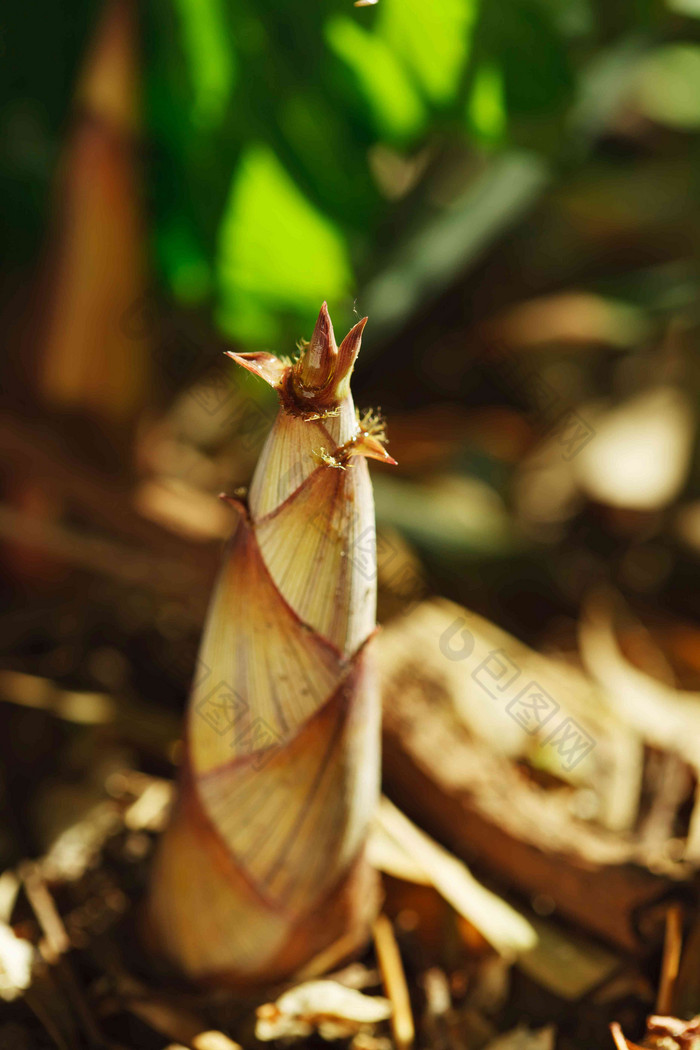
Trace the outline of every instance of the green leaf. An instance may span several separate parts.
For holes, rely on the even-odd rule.
[[[246,148],[236,172],[220,228],[217,273],[221,296],[219,319],[226,330],[239,339],[263,341],[276,337],[280,322],[274,312],[288,313],[304,318],[317,312],[321,300],[345,297],[351,288],[352,276],[344,238],[329,219],[306,198],[268,147],[256,143]]]
[[[194,99],[192,114],[193,121],[203,127],[216,126],[225,114],[235,79],[235,60],[231,44],[231,32],[225,17],[222,0],[175,0],[182,27],[182,42],[188,62],[190,79],[193,87]]]
[[[472,33],[479,7],[478,0],[442,0],[438,3],[430,3],[425,0],[381,0],[377,25],[379,34],[413,75],[430,101],[442,105],[450,102],[456,93],[460,77],[470,50]]]
[[[420,131],[426,120],[425,108],[408,75],[385,42],[345,16],[330,19],[325,28],[326,39],[330,47],[352,72],[379,134],[391,139],[406,139]]]
[[[483,62],[475,72],[473,86],[467,108],[468,124],[474,136],[484,144],[493,144],[501,141],[505,134],[507,122],[507,114],[505,106],[503,78],[500,68],[492,62]]]

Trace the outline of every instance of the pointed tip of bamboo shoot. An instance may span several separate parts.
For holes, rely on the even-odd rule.
[[[319,313],[309,345],[304,356],[303,377],[313,380],[313,369],[321,363],[326,368],[334,363],[337,355],[337,347],[332,322],[328,310],[327,303],[324,299]],[[328,378],[326,374],[324,383]]]
[[[364,317],[353,327],[343,340],[338,351],[338,361],[336,371],[336,387],[337,395],[341,400],[349,390],[350,378],[361,346],[362,334],[368,318]]]
[[[338,351],[333,328],[326,302],[324,300],[310,341],[294,368],[294,389],[297,395],[304,400],[315,399],[321,395],[332,380],[336,367]]]
[[[339,349],[325,300],[321,308],[310,342],[292,369],[292,386],[294,394],[302,404],[316,407],[333,408],[340,404],[348,394],[350,377],[360,348],[362,334],[367,318],[358,322],[343,340]]]
[[[293,366],[272,354],[264,352],[244,353],[225,351],[227,356],[253,374],[263,379],[281,395],[292,414],[297,414],[293,406],[297,405],[303,415],[317,411],[324,414],[336,409],[349,394],[351,376],[361,345],[362,334],[368,318],[364,317],[354,325],[338,348],[326,301],[322,305],[310,340]],[[374,458],[391,461],[391,457],[382,455]]]

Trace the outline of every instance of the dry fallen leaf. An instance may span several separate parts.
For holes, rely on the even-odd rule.
[[[138,830],[161,831],[164,827],[171,808],[175,786],[167,780],[153,780],[124,814],[124,825],[131,830]]]
[[[581,488],[592,498],[611,506],[645,511],[658,509],[668,504],[677,496],[687,477],[695,432],[695,421],[690,399],[680,390],[669,385],[644,392],[590,420],[596,434],[572,461],[575,476]],[[595,414],[587,410],[585,417],[587,421]]]
[[[193,1050],[241,1050],[240,1045],[232,1040],[223,1033],[219,1031],[212,1030],[198,1034],[192,1041]]]
[[[330,980],[309,981],[285,992],[276,1002],[262,1005],[257,1009],[256,1037],[262,1041],[284,1038],[304,1038],[316,1031],[326,1040],[346,1038],[381,1021],[388,1019],[391,1015],[391,1005],[387,998],[371,997]]]
[[[385,841],[399,853],[405,867],[396,864],[392,873],[409,880],[431,884],[455,910],[469,921],[500,954],[510,957],[533,948],[537,942],[537,936],[531,924],[504,901],[481,885],[470,872],[465,864],[431,839],[386,798],[382,798],[377,814],[373,835],[370,841],[370,854],[382,861],[398,860],[396,854],[380,853],[377,847]],[[417,870],[418,879],[412,874]]]
[[[449,705],[471,734],[491,752],[526,761],[534,768],[546,770],[572,787],[588,790],[597,821],[614,831],[631,827],[637,814],[641,774],[642,748],[639,736],[611,712],[604,692],[594,680],[560,657],[536,652],[490,621],[469,610],[442,599],[430,599],[386,625],[374,644],[384,703],[394,694],[421,692]],[[568,725],[581,728],[580,743],[584,744],[573,762],[563,761],[559,743]],[[539,722],[518,699],[525,688],[530,690],[525,700],[539,693],[547,708]],[[564,726],[560,738],[556,727]]]
[[[653,1015],[647,1018],[647,1030],[641,1046],[625,1037],[620,1025],[616,1022],[609,1026],[617,1050],[640,1050],[644,1047],[654,1050],[700,1050],[700,1015],[687,1022],[674,1017]]]
[[[27,941],[16,936],[12,928],[0,922],[0,997],[6,1001],[12,1001],[31,985],[32,965],[35,953],[33,946]]]
[[[583,660],[590,673],[607,692],[611,709],[650,744],[680,756],[696,771],[700,770],[700,693],[678,690],[637,668],[622,654],[615,631],[613,608],[610,597],[597,597],[589,601],[580,626],[580,648]],[[691,818],[685,859],[696,860],[700,855],[700,806],[697,801]]]

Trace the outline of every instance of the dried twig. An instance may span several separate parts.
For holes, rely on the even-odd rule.
[[[408,988],[399,950],[391,923],[385,915],[380,915],[374,923],[373,932],[376,951],[385,991],[394,1008],[391,1020],[392,1030],[398,1050],[408,1050],[414,1044],[415,1030]]]
[[[682,910],[680,904],[674,902],[668,910],[666,917],[665,937],[660,980],[656,1006],[656,1013],[662,1015],[671,1015],[673,1011],[675,987],[678,975],[682,945]]]

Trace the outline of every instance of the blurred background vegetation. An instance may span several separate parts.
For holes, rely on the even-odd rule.
[[[544,200],[581,244],[590,266],[595,228],[616,229],[629,240],[631,227],[664,226],[666,255],[679,225],[686,234],[673,256],[679,270],[691,237],[688,209],[694,197],[695,133],[700,125],[700,7],[691,0],[634,3],[536,0],[508,0],[496,6],[473,0],[448,0],[438,5],[388,0],[360,9],[338,0],[323,4],[248,3],[243,0],[155,0],[144,8],[142,127],[151,228],[153,276],[163,293],[206,314],[224,334],[252,346],[288,347],[310,326],[321,298],[327,298],[343,325],[351,320],[352,303],[372,315],[375,338],[406,323]],[[3,219],[11,237],[10,266],[29,263],[37,254],[47,217],[49,190],[69,120],[75,83],[99,14],[94,4],[73,2],[58,9],[44,5],[40,33],[20,8],[6,13],[3,28],[6,93],[2,127]],[[648,266],[656,261],[640,254],[630,278],[609,288],[635,302],[668,302],[671,274],[653,277]],[[577,276],[562,243],[532,245],[540,284],[546,267],[551,284]],[[613,276],[614,259],[598,259],[601,280]]]

